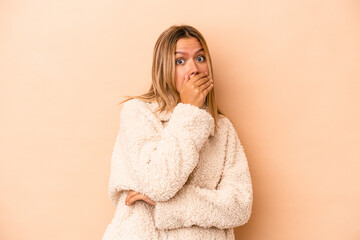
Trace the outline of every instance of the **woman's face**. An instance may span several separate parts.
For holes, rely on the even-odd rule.
[[[209,73],[208,66],[206,61],[204,52],[201,45],[198,40],[194,36],[189,38],[182,38],[177,41],[175,55],[175,82],[177,90],[179,93],[185,80],[186,73],[191,78],[196,75],[202,72],[206,72]]]

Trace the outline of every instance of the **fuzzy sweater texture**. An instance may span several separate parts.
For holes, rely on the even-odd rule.
[[[235,240],[233,228],[247,223],[251,215],[253,200],[252,182],[246,156],[235,129],[230,120],[224,116],[218,122],[218,133],[214,133],[214,120],[208,110],[207,106],[200,108],[190,104],[178,103],[172,112],[154,112],[158,106],[157,102],[147,103],[138,99],[131,99],[123,104],[120,114],[120,125],[113,150],[111,161],[110,178],[108,188],[108,194],[115,208],[114,216],[105,231],[102,240],[200,240]],[[129,190],[133,190],[147,196],[157,204],[154,206],[142,200],[136,201],[129,206],[125,205],[125,199]]]

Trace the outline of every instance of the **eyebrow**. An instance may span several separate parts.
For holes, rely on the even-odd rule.
[[[175,54],[182,53],[182,54],[186,54],[186,52],[184,51],[176,51]],[[195,54],[199,52],[205,50],[202,48],[200,48]]]

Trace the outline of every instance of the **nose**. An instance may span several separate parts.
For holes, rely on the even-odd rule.
[[[190,78],[198,74],[199,72],[198,66],[196,62],[194,60],[190,60],[189,62],[188,60],[188,71],[187,71],[190,76]]]

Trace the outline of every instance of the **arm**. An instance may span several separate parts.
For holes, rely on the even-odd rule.
[[[108,188],[115,190],[120,169],[128,176],[134,184],[134,190],[145,195],[155,201],[166,201],[175,195],[185,183],[198,162],[200,150],[208,138],[210,133],[214,131],[214,119],[210,113],[193,105],[189,104],[178,103],[174,109],[168,124],[160,134],[156,126],[161,124],[154,114],[144,104],[141,100],[136,99],[125,102],[120,114],[120,129],[117,138],[114,151],[122,151],[122,155],[125,163],[117,164],[118,158],[113,156],[111,170],[111,180]]]
[[[156,227],[160,229],[172,229],[184,227],[190,227],[194,225],[207,228],[214,227],[221,229],[233,228],[244,224],[249,220],[252,209],[253,196],[251,179],[247,161],[244,151],[236,132],[231,124],[227,142],[225,164],[221,180],[217,188],[212,190],[192,185],[186,185],[171,199],[165,202],[157,202],[154,208],[154,217]]]

